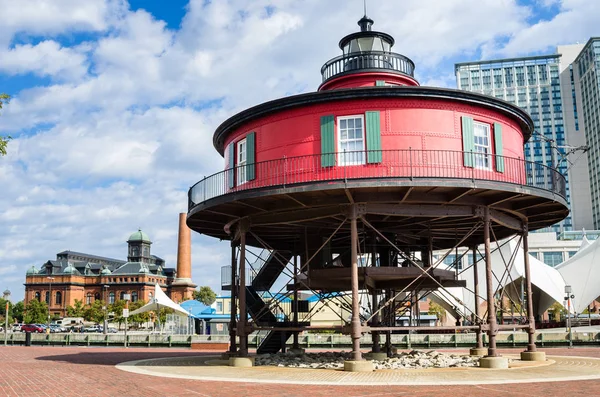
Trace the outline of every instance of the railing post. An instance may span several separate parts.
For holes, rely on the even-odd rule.
[[[203,184],[202,182],[203,188],[203,194],[204,198],[203,202],[206,202],[206,187],[207,183],[206,176],[204,176],[203,179]]]
[[[283,177],[284,178],[283,183],[284,188],[286,187],[287,177],[287,156],[284,155],[283,158],[284,165],[283,174],[284,174]]]
[[[412,147],[409,147],[409,159],[410,177],[411,182],[413,179],[413,174],[412,157]]]
[[[344,183],[347,183],[346,166],[347,168],[347,153],[345,148],[343,154],[344,163],[343,167],[344,177]]]

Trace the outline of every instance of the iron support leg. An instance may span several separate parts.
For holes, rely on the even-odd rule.
[[[357,221],[356,206],[352,205],[351,224],[351,266],[352,302],[351,332],[352,344],[353,348],[352,355],[354,361],[358,361],[362,360],[362,355],[360,349],[361,327],[359,312],[360,311],[358,281],[358,240]]]
[[[477,247],[473,247],[472,250],[473,261],[474,277],[474,283],[475,305],[475,314],[477,323],[481,325],[481,313],[480,304],[481,306],[479,287],[479,281],[477,263]],[[476,331],[476,348],[483,348],[483,337],[481,327]]]
[[[294,289],[293,312],[293,319],[294,327],[298,327],[298,270],[297,255],[294,255],[293,259],[294,273]],[[297,331],[293,333],[293,348],[298,350],[299,346],[299,335]]]
[[[525,276],[525,280],[527,295],[527,312],[529,329],[528,330],[528,341],[527,352],[536,352],[535,337],[535,320],[533,310],[533,303],[530,268],[529,258],[528,235],[528,226],[526,222],[523,226],[523,244],[524,258]]]
[[[493,357],[499,356],[496,349],[496,335],[498,330],[496,318],[494,299],[493,280],[491,256],[490,243],[490,215],[488,207],[484,207],[484,240],[485,250],[486,272],[487,301],[488,311],[488,323],[489,327],[488,334],[489,339],[488,352],[488,356]]]
[[[380,333],[377,331],[372,331],[372,352],[379,353],[380,351]],[[377,296],[377,292],[375,289],[372,294],[372,299],[373,313],[377,313],[378,306]],[[372,323],[375,327],[380,325],[379,317],[380,318],[379,314],[376,314],[373,318]]]
[[[229,353],[235,353],[237,349],[236,332],[236,324],[237,306],[236,301],[237,289],[236,270],[237,266],[236,257],[236,245],[234,240],[232,237],[231,246],[231,302],[230,325],[229,330],[230,340],[230,344]],[[204,334],[204,329],[202,333]]]
[[[240,247],[239,270],[239,304],[240,316],[237,329],[237,333],[240,339],[239,357],[246,357],[248,354],[248,348],[246,330],[247,320],[246,297],[245,253],[246,247],[246,231],[243,227],[240,231]]]

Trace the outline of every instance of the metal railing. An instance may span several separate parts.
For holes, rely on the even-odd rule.
[[[396,53],[381,51],[367,51],[365,52],[356,52],[342,55],[332,59],[325,63],[321,70],[323,82],[337,75],[348,72],[362,70],[375,69],[390,70],[402,73],[414,78],[414,73],[415,65],[410,59],[402,55]]]
[[[398,179],[412,180],[436,178],[449,180],[462,179],[484,181],[503,182],[542,189],[566,197],[566,186],[565,177],[556,170],[543,164],[526,161],[518,158],[458,151],[436,150],[414,150],[409,148],[400,150],[370,151],[344,152],[281,158],[228,169],[206,177],[189,189],[188,196],[190,209],[211,199],[232,193],[268,187],[289,187],[294,185],[330,181],[336,181]],[[255,179],[244,181],[245,177],[253,174]],[[503,168],[503,172],[496,171],[498,167]],[[465,163],[475,165],[467,168]],[[370,159],[379,163],[368,163]],[[332,166],[323,166],[323,164],[336,164]],[[253,172],[248,172],[251,167]]]

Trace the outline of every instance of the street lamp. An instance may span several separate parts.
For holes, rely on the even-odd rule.
[[[574,297],[572,293],[572,287],[569,285],[565,285],[565,300],[567,304],[567,331],[569,335],[569,348],[572,348],[572,339],[571,316],[570,312],[571,308],[571,299],[575,298]]]
[[[128,343],[127,339],[128,323],[129,312],[129,308],[128,304],[131,297],[129,293],[127,293],[123,295],[123,297],[125,301],[125,308],[123,311],[123,317],[125,320],[124,344],[126,348]]]
[[[55,278],[53,277],[48,276],[47,279],[50,280],[49,283],[48,303],[47,312],[47,321],[48,331],[46,332],[49,332],[50,328],[50,307],[52,300],[51,288],[52,282]]]
[[[104,299],[105,297],[103,309],[104,315],[103,328],[103,332],[106,336],[107,332],[108,325],[107,312],[107,306],[108,302],[106,294],[106,292],[110,286],[108,285],[103,285],[104,293]]]

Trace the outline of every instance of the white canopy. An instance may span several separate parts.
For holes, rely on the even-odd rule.
[[[588,306],[593,301],[600,295],[600,238],[590,243],[589,241],[586,247],[582,241],[582,248],[571,258],[556,267],[557,271],[561,274],[564,279],[566,284],[572,286],[572,293],[575,297],[571,302],[576,313],[582,313]]]
[[[491,256],[492,268],[494,274],[493,283],[493,289],[496,290],[500,284],[513,299],[520,299],[520,281],[525,277],[524,264],[524,254],[522,248],[514,241],[508,241],[498,250],[493,251]],[[546,265],[533,256],[529,255],[532,284],[542,292],[534,303],[536,314],[541,314],[556,301],[562,303],[564,295],[564,288],[565,282],[560,274],[556,269]],[[448,289],[453,296],[441,290],[435,292],[436,301],[444,300],[448,306],[454,307],[460,312],[474,311],[474,276],[472,267],[460,273],[459,278],[467,282],[467,289],[456,288]],[[485,301],[486,289],[486,274],[484,261],[479,261],[477,266],[481,301]],[[506,272],[505,263],[509,263],[514,255],[513,265]]]
[[[169,308],[173,309],[176,313],[188,316],[190,316],[190,314],[178,304],[172,301],[162,290],[158,284],[155,284],[155,291],[152,298],[149,303],[131,312],[130,315],[133,315],[145,312],[152,311],[157,311],[161,308]]]

